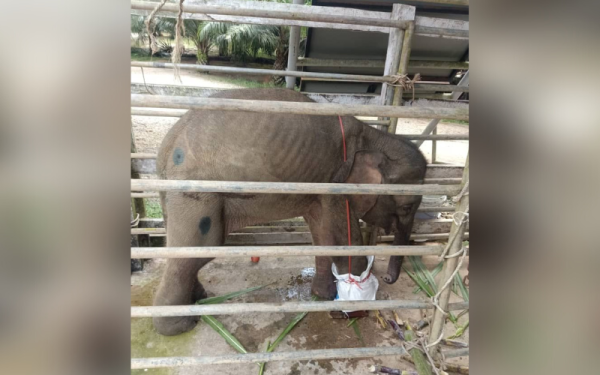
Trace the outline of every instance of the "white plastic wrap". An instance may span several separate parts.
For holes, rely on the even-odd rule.
[[[339,275],[335,263],[332,264],[332,272],[336,279],[338,296],[337,294],[336,300],[345,301],[370,300],[375,300],[379,284],[376,275],[371,274],[371,270],[375,256],[368,256],[368,265],[365,271],[359,276],[352,275],[352,279],[356,282],[350,282],[349,274]],[[354,310],[343,311],[346,312],[350,312]]]

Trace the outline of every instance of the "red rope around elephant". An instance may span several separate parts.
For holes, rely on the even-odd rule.
[[[350,213],[349,202],[346,198],[346,209],[348,240],[348,246],[351,246],[351,232]],[[345,163],[347,160],[347,154],[345,136],[344,127],[343,122],[341,116],[338,116],[342,135],[343,147],[343,159]],[[359,289],[363,289],[360,286],[360,282],[354,279],[353,279],[351,271],[351,255],[348,258],[348,266],[349,282],[356,285]],[[370,277],[370,273],[363,281],[363,282]]]

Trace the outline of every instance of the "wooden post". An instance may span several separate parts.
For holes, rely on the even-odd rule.
[[[146,215],[144,200],[143,198],[131,198],[132,216],[133,221],[138,214],[141,219],[147,216]],[[150,239],[149,235],[145,234],[143,235],[137,235],[135,240],[138,244],[138,246],[146,247],[150,246]],[[137,151],[134,138],[133,127],[131,129],[131,153],[136,153]],[[133,162],[131,162],[131,179],[140,179],[140,174],[134,170],[133,166]],[[140,270],[143,265],[141,259],[139,264]]]
[[[410,58],[412,41],[412,37],[414,33],[414,22],[411,22],[406,30],[404,34],[404,40],[402,49],[401,53],[400,62],[398,70],[398,75],[406,74],[408,69],[408,65]],[[403,90],[401,86],[396,86],[394,92],[393,101],[392,105],[397,106],[402,105],[402,100]],[[398,118],[392,118],[388,130],[389,133],[394,134],[396,133]]]
[[[143,268],[143,260],[141,259],[135,258],[131,258],[131,272],[141,271]],[[131,235],[130,245],[132,248],[137,247],[139,247],[138,236],[136,235]],[[132,223],[135,218],[134,213],[134,208],[132,204],[131,209],[131,219]],[[133,199],[132,202],[133,204]]]
[[[450,239],[456,235],[456,237],[450,246],[447,256],[451,256],[457,253],[462,249],[464,230],[467,225],[458,225],[453,221],[450,233]],[[443,331],[446,316],[437,309],[435,309],[432,320],[431,331],[429,338],[429,345],[438,340]],[[460,255],[455,257],[447,258],[442,269],[438,285],[438,290],[440,290],[456,269],[459,261]],[[438,304],[442,310],[447,311],[452,288],[448,287],[440,293]],[[467,212],[469,207],[469,195],[465,193],[457,203],[456,212]],[[463,188],[469,181],[469,156],[468,154],[463,175]],[[440,344],[430,347],[430,351],[435,359]]]
[[[300,26],[291,26],[290,28],[288,56],[288,60],[287,71],[297,71],[297,60],[299,52],[300,34]],[[296,79],[295,77],[286,76],[286,88],[294,90]],[[296,4],[300,5],[304,4],[304,0],[294,0],[292,4]]]
[[[133,214],[135,219],[136,214],[139,214],[141,219],[146,216],[144,202],[143,198],[133,198],[132,200]],[[134,137],[133,128],[131,128],[131,154],[137,153],[135,143]],[[139,179],[140,177],[139,173],[132,168],[131,171],[131,179]]]

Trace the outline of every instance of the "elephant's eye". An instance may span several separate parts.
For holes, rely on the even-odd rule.
[[[402,215],[409,215],[412,210],[412,204],[408,204],[400,207],[399,212]]]

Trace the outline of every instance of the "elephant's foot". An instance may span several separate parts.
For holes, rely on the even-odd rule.
[[[181,317],[157,317],[153,318],[153,325],[158,333],[165,336],[172,336],[181,334],[192,330],[196,325],[199,319],[199,316],[185,316]],[[155,306],[166,305],[190,305],[201,299],[207,298],[207,294],[201,283],[198,282],[195,286],[190,300],[180,301],[180,302],[167,298],[163,298],[164,291],[161,290],[157,295],[154,304]]]
[[[157,317],[153,318],[153,323],[156,331],[160,334],[166,336],[172,336],[181,334],[191,330],[195,327],[200,317],[194,316],[185,316],[183,317]]]
[[[321,283],[313,281],[311,289],[312,294],[316,295],[321,298],[327,300],[332,300],[336,297],[337,293],[337,289],[335,283],[331,282]]]

